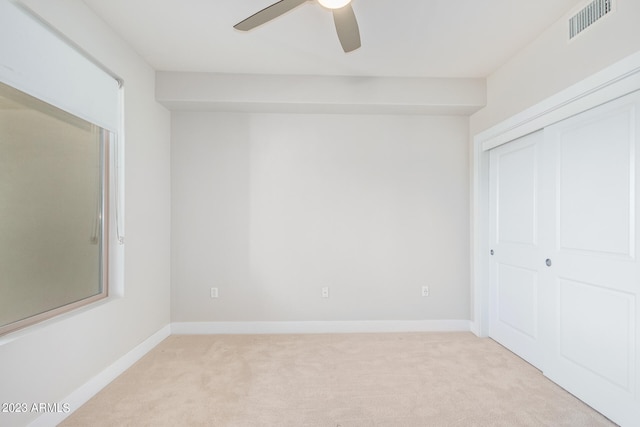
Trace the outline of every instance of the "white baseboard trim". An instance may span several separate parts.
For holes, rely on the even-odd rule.
[[[121,374],[150,351],[171,334],[171,326],[167,325],[127,353],[107,368],[70,394],[62,402],[69,404],[71,411],[67,413],[57,412],[45,413],[33,421],[29,426],[32,427],[46,427],[59,424],[72,413],[76,409],[80,407]]]
[[[444,332],[463,331],[467,332],[471,330],[471,320],[420,320],[412,321],[313,321],[291,322],[179,322],[171,323],[171,333],[188,335],[201,334],[306,334],[331,333],[373,333],[396,332]]]
[[[470,324],[470,331],[476,335],[477,336],[483,338],[489,336],[487,335],[482,333],[481,329],[479,327],[478,323],[474,321],[471,321]]]

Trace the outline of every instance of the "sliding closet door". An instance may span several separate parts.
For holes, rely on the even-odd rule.
[[[543,161],[555,170],[548,191],[555,201],[553,211],[544,213],[552,224],[553,243],[545,252],[552,275],[549,317],[545,319],[550,330],[549,348],[545,348],[544,374],[557,383],[616,422],[625,425],[640,425],[640,401],[638,397],[638,341],[640,326],[637,313],[640,294],[640,278],[637,248],[638,234],[638,158],[640,130],[640,95],[632,94],[551,126],[545,130],[545,141],[550,153]]]
[[[492,150],[490,154],[490,177],[491,241],[490,273],[491,279],[490,336],[535,366],[541,368],[542,356],[540,341],[540,311],[541,297],[544,293],[541,274],[545,273],[539,261],[542,257],[539,217],[540,207],[540,157],[544,137],[543,132],[537,132]]]
[[[490,152],[491,276],[490,336],[543,371],[548,377],[614,421],[624,426],[640,426],[640,317],[637,312],[640,301],[640,262],[637,247],[640,229],[638,221],[640,185],[640,93],[634,93],[560,122],[543,130],[496,148]]]

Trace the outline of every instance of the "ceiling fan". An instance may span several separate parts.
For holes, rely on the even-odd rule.
[[[349,52],[359,48],[361,44],[358,24],[353,10],[351,4],[351,0],[317,0],[320,5],[332,11],[337,34],[344,51]],[[265,8],[235,25],[234,28],[244,31],[248,31],[269,21],[295,8],[308,1],[316,1],[314,0],[281,0]]]

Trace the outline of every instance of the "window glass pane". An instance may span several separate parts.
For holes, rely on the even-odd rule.
[[[0,83],[0,278],[0,333],[6,332],[106,295],[104,229],[102,220],[105,216],[105,173],[108,133],[96,126],[6,85]]]

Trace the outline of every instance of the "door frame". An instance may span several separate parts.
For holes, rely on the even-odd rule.
[[[472,277],[472,302],[471,331],[478,336],[487,337],[489,332],[489,306],[490,302],[489,277],[489,241],[490,212],[489,197],[489,150],[579,113],[640,89],[640,52],[637,52],[593,75],[546,99],[473,137],[472,192],[472,233],[471,237],[472,253],[471,265]]]

